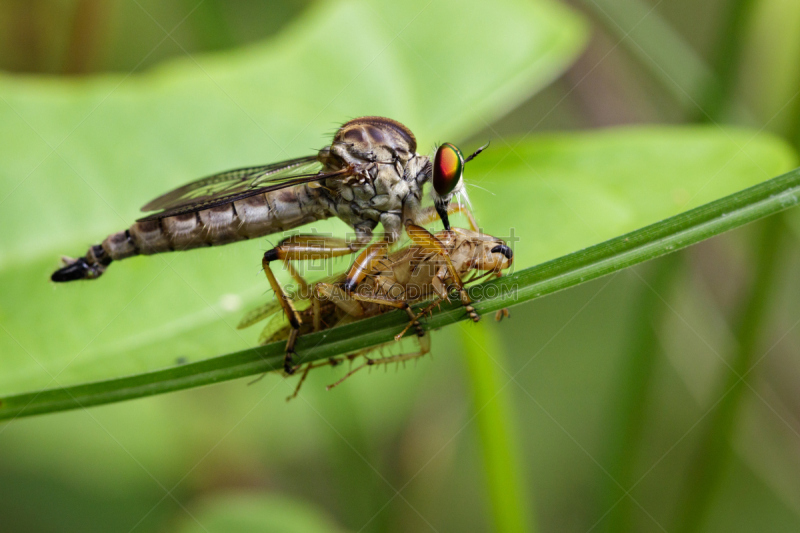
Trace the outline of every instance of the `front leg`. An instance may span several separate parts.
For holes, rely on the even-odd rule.
[[[450,203],[444,216],[440,216],[443,214],[436,206],[431,206],[424,208],[419,208],[408,214],[405,219],[410,220],[414,224],[420,226],[425,226],[441,218],[444,224],[446,230],[450,230],[450,225],[448,215],[461,214],[467,217],[471,231],[479,231],[475,217],[469,208],[459,203]]]
[[[372,232],[357,231],[358,239],[354,242],[350,243],[342,239],[310,234],[296,235],[283,240],[278,246],[266,252],[263,257],[262,264],[269,283],[292,328],[287,344],[284,362],[284,369],[289,374],[294,373],[293,357],[295,353],[294,349],[302,320],[293,303],[292,299],[287,295],[271,269],[270,263],[274,261],[307,260],[324,259],[349,255],[362,248],[368,243]],[[300,276],[293,271],[293,277]]]
[[[459,292],[460,300],[462,305],[470,317],[474,322],[478,322],[480,318],[472,305],[472,302],[465,288],[458,271],[455,267],[446,246],[432,234],[424,228],[413,224],[408,224],[407,228],[407,232],[409,236],[422,253],[427,254],[431,253],[440,255],[445,260],[445,267],[453,284]]]
[[[285,292],[271,269],[270,264],[272,256],[270,253],[275,249],[266,252],[262,260],[263,269],[274,294],[286,316],[292,329],[286,346],[284,362],[284,369],[288,375],[294,373],[293,359],[295,342],[302,320],[294,305],[292,300]]]
[[[416,352],[398,354],[391,356],[373,359],[364,354],[365,362],[351,370],[336,382],[326,387],[327,391],[339,385],[358,371],[364,368],[383,364],[398,363],[422,357],[430,352],[430,336],[427,332],[421,336],[416,337],[419,348]]]

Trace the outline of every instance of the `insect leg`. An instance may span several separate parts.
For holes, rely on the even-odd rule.
[[[426,310],[416,316],[406,301],[373,295],[364,295],[357,293],[346,293],[336,286],[325,283],[318,283],[315,287],[316,293],[332,301],[343,310],[354,316],[363,316],[364,311],[359,302],[370,303],[392,307],[399,309],[405,309],[409,316],[410,321],[402,333],[395,337],[395,340],[399,340],[411,326],[415,327],[418,337],[422,337],[425,333],[418,321],[418,318],[428,311]],[[356,315],[354,308],[358,310]]]
[[[304,369],[292,394],[285,399],[289,401],[296,398],[301,388],[309,373],[312,369],[324,366],[336,366],[342,362],[342,359],[332,358],[325,361],[320,361],[307,364]]]
[[[413,224],[408,224],[406,228],[408,234],[411,238],[416,246],[424,253],[434,253],[438,254],[445,260],[446,266],[453,284],[459,292],[460,300],[471,319],[475,322],[480,321],[480,316],[476,313],[471,300],[463,284],[457,271],[453,265],[448,250],[442,242],[424,228]]]
[[[420,324],[419,319],[432,310],[437,305],[441,302],[439,299],[434,299],[434,301],[432,302],[416,315],[413,312],[410,307],[406,309],[410,319],[409,323],[406,326],[400,333],[395,336],[395,341],[399,341],[411,327],[415,327],[418,337],[422,337],[425,333]]]
[[[387,239],[371,244],[358,256],[349,270],[343,287],[346,292],[353,292],[369,273],[371,273],[380,262],[388,257],[388,251],[389,243]]]
[[[307,298],[310,293],[309,291],[310,287],[309,287],[308,283],[291,263],[287,260],[283,262],[286,269],[289,273],[292,278],[298,285],[299,291],[303,298]]]
[[[287,402],[297,397],[298,394],[311,369],[321,365],[308,364],[304,370],[292,394],[286,398]],[[327,362],[324,364],[328,364]]]
[[[271,262],[281,260],[286,264],[291,260],[308,260],[330,258],[351,254],[366,245],[362,236],[354,243],[349,243],[342,239],[310,234],[301,234],[284,239],[278,246],[265,252],[262,262],[266,276],[292,328],[292,332],[287,343],[286,355],[284,363],[284,370],[291,375],[295,369],[292,362],[297,334],[302,321],[291,300],[281,286],[270,267]],[[293,267],[290,271],[295,278],[300,277]]]
[[[371,240],[372,234],[367,228],[356,228],[357,234],[356,240],[352,242],[337,238],[312,234],[300,234],[287,238],[280,242],[278,246],[266,252],[264,258],[269,261],[281,260],[285,262],[291,261],[328,259],[352,254],[367,246]],[[306,282],[290,264],[286,263],[291,276],[303,287],[307,287]],[[388,243],[376,243],[376,247],[369,257],[376,254],[382,247],[388,251]],[[372,263],[367,262],[366,268]]]
[[[419,350],[415,352],[399,354],[383,358],[374,359],[370,358],[365,355],[365,362],[351,370],[340,379],[325,389],[329,390],[339,385],[358,371],[369,366],[375,366],[383,364],[390,364],[396,362],[401,362],[417,358],[422,357],[430,352],[430,335],[426,333],[423,337],[416,337],[419,345]]]
[[[316,284],[314,289],[315,297],[328,299],[349,315],[359,318],[364,316],[364,308],[356,298],[352,294],[344,292],[340,287],[327,283],[321,282]]]
[[[433,222],[440,218],[439,214],[434,206],[429,206],[418,211],[416,215],[412,218],[415,225],[424,226]],[[448,215],[457,214],[455,213],[462,214],[467,217],[471,230],[477,232],[479,229],[474,215],[468,207],[458,203],[450,203],[447,210]]]
[[[312,305],[313,327],[313,331],[317,332],[321,330],[321,310],[320,303],[319,299],[316,294],[312,294]]]
[[[296,398],[309,373],[313,369],[325,366],[330,366],[334,367],[339,365],[345,360],[352,360],[358,357],[366,354],[374,350],[374,348],[370,348],[368,349],[362,350],[346,356],[338,358],[334,357],[327,360],[310,363],[306,365],[296,386],[292,394],[286,398],[286,402]]]
[[[369,296],[354,294],[353,297],[359,301],[378,304],[396,308],[399,309],[409,309],[408,303],[403,300],[397,300],[383,297],[379,296]]]
[[[268,254],[271,252],[267,252],[262,260],[262,264],[265,274],[272,289],[287,318],[292,329],[287,343],[284,364],[284,369],[289,375],[295,371],[292,362],[294,351],[294,346],[299,328],[302,323],[301,317],[296,310],[292,301],[285,292],[272,271],[269,263],[273,260]]]

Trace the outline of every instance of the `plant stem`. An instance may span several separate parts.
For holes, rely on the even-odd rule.
[[[636,0],[581,0],[586,9],[592,11],[602,26],[612,35],[619,39],[619,44],[627,50],[674,98],[685,111],[692,112],[696,109],[695,96],[707,87],[712,87],[717,83],[712,71],[685,40],[667,23],[662,19],[652,5]]]
[[[698,113],[697,118],[705,122],[716,122],[721,120],[723,114],[731,104],[735,90],[740,66],[745,33],[750,14],[755,4],[755,0],[732,0],[726,20],[721,29],[721,38],[718,42],[715,54],[714,67],[717,79],[716,83],[709,83],[705,90],[704,104]]]
[[[485,314],[559,291],[675,251],[750,222],[795,206],[800,200],[800,168],[783,175],[643,228],[590,247],[472,288],[473,295],[482,294],[484,298],[473,303],[477,313]],[[108,403],[184,389],[281,369],[284,345],[277,343],[183,365],[126,377],[14,395],[0,398],[0,420]],[[348,353],[390,342],[405,326],[407,315],[400,310],[336,328],[302,336],[297,342],[297,352],[303,356],[298,362],[308,362]],[[466,319],[463,309],[457,302],[446,305],[423,324],[424,329],[436,329]]]
[[[601,510],[601,515],[609,512],[606,522],[606,531],[617,533],[634,530],[632,519],[632,500],[621,492],[619,486],[629,491],[635,482],[634,477],[637,461],[641,456],[642,438],[646,421],[646,405],[652,393],[653,383],[652,375],[660,350],[657,334],[667,308],[661,297],[668,294],[683,272],[683,254],[672,254],[657,261],[648,281],[643,283],[632,313],[637,318],[627,354],[620,375],[618,393],[609,425],[612,441],[606,488],[604,492],[604,506]]]
[[[760,330],[766,322],[765,316],[769,309],[769,298],[773,289],[779,254],[779,243],[785,230],[782,217],[777,215],[762,222],[753,251],[757,261],[750,293],[740,306],[735,332],[738,346],[717,387],[718,397],[722,398],[714,413],[700,442],[693,461],[690,465],[685,482],[684,498],[678,511],[677,531],[684,533],[693,533],[701,529],[708,514],[723,474],[731,459],[731,445],[746,385],[743,379],[752,366],[758,344]],[[697,119],[707,122],[720,121],[733,102],[739,71],[746,27],[755,4],[755,0],[731,0],[726,21],[722,27],[714,62],[718,83],[707,86],[704,105]]]
[[[509,391],[498,368],[504,368],[506,364],[503,345],[498,339],[493,326],[482,322],[474,326],[470,324],[462,325],[462,339],[472,391],[473,404],[483,459],[484,471],[495,531],[505,533],[521,533],[527,531],[536,531],[531,526],[530,498],[526,496],[521,471],[522,459],[514,430],[514,418]]]
[[[725,368],[717,389],[720,400],[702,438],[696,455],[688,470],[683,493],[685,497],[677,515],[679,519],[676,531],[683,533],[692,533],[700,530],[707,515],[721,477],[731,458],[731,443],[736,427],[736,422],[747,386],[744,378],[751,369],[755,358],[761,331],[765,325],[770,296],[774,290],[780,246],[785,227],[781,216],[774,216],[761,223],[756,250],[758,260],[750,293],[744,305],[735,328],[738,347],[729,366]]]

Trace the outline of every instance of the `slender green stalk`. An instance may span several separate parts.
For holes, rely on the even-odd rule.
[[[474,306],[479,315],[488,313],[565,289],[691,245],[716,235],[794,206],[800,201],[800,168],[781,176],[635,231],[585,249],[486,283],[470,290],[477,301]],[[0,398],[0,420],[102,404],[178,390],[281,369],[284,343],[273,344],[212,358],[199,362],[131,376]],[[405,325],[407,314],[398,311],[329,330],[302,336],[296,348],[304,362],[322,359],[390,342]],[[447,305],[424,323],[425,329],[436,329],[467,318],[463,310],[456,302]]]
[[[725,468],[729,463],[732,454],[731,443],[747,384],[742,379],[750,370],[756,357],[761,332],[766,322],[770,295],[774,292],[781,238],[785,230],[782,217],[774,216],[762,223],[757,250],[757,265],[752,289],[743,307],[735,328],[738,348],[730,364],[724,368],[724,374],[720,379],[717,397],[721,399],[714,412],[700,443],[697,453],[686,477],[683,502],[678,514],[679,520],[675,530],[682,533],[691,533],[701,530]]]
[[[472,391],[473,403],[483,459],[484,471],[495,531],[503,533],[520,533],[536,530],[531,519],[531,499],[526,495],[520,466],[523,462],[514,430],[514,418],[509,388],[503,386],[508,379],[500,369],[506,367],[506,359],[503,347],[491,325],[482,323],[474,327],[469,324],[462,325],[462,339]]]
[[[688,43],[661,18],[652,4],[636,0],[582,0],[587,10],[593,12],[600,23],[612,35],[619,39],[619,45],[627,50],[675,99],[683,109],[692,112],[696,110],[695,98],[702,91],[717,84],[713,73]]]
[[[742,378],[750,369],[756,354],[760,331],[765,322],[770,305],[769,298],[773,291],[778,260],[778,244],[785,228],[779,215],[762,222],[754,252],[757,263],[749,296],[741,305],[735,331],[738,347],[732,356],[730,368],[725,368],[717,389],[720,402],[709,421],[685,480],[684,497],[678,510],[677,531],[684,533],[691,533],[701,530],[711,506],[722,476],[731,459],[731,444],[746,386]],[[733,101],[738,77],[746,27],[756,0],[733,0],[728,7],[727,19],[722,26],[715,56],[715,69],[718,83],[707,86],[703,109],[698,115],[698,119],[709,122],[721,120]]]
[[[657,333],[667,308],[662,299],[663,295],[669,294],[677,279],[681,277],[683,262],[682,254],[672,254],[656,262],[652,273],[641,287],[633,313],[637,318],[626,358],[623,362],[617,397],[609,425],[612,441],[606,488],[601,515],[608,512],[605,530],[616,533],[634,530],[632,500],[620,490],[620,486],[628,490],[634,485],[637,460],[640,459],[643,433],[646,420],[646,405],[652,394],[653,384],[652,374],[660,352]]]
[[[796,149],[800,144],[800,97],[795,97],[794,103],[791,107],[792,111],[792,117],[787,127],[786,137]]]
[[[726,19],[720,30],[720,36],[715,53],[714,69],[717,79],[715,83],[709,83],[705,89],[706,95],[703,101],[703,105],[697,115],[699,120],[709,122],[721,120],[723,114],[732,102],[737,83],[745,34],[750,13],[755,5],[755,0],[733,0],[728,7],[728,11]]]

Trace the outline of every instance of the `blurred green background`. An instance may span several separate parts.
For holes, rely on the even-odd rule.
[[[519,268],[598,242],[796,167],[800,134],[800,5],[790,0],[637,1],[351,2],[172,0],[0,0],[0,393],[7,394],[138,372],[249,347],[257,333],[231,332],[244,307],[264,297],[265,285],[256,260],[265,242],[120,263],[95,284],[55,288],[46,281],[59,253],[74,254],[135,219],[138,207],[164,189],[214,171],[304,154],[321,146],[338,123],[360,114],[384,114],[408,124],[425,147],[450,139],[470,149],[492,138],[492,148],[469,168],[479,221],[495,234],[516,226]],[[132,402],[0,423],[0,531],[797,531],[800,526],[800,401],[793,378],[800,378],[798,281],[800,221],[791,211],[662,259],[512,309],[512,318],[499,324],[460,324],[433,334],[434,355],[403,371],[357,376],[328,394],[323,388],[339,374],[325,370],[311,374],[300,399],[284,403],[295,382],[272,375],[249,387],[247,379]],[[647,129],[596,130],[642,123]]]

